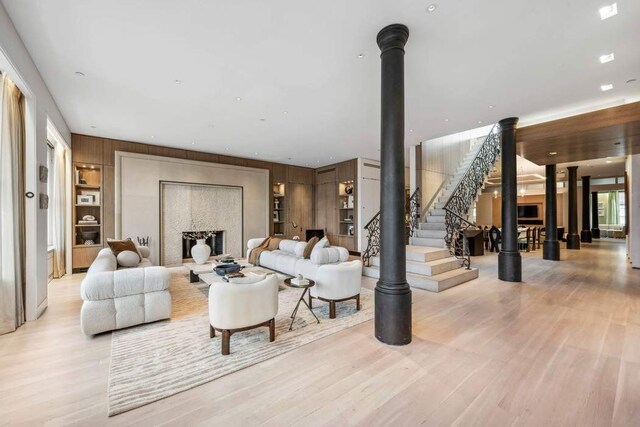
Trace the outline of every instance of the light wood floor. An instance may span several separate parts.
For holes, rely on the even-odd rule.
[[[0,424],[13,425],[197,425],[340,425],[351,424],[374,425],[535,425],[640,425],[640,270],[631,270],[625,259],[625,242],[603,241],[573,252],[563,251],[563,262],[541,261],[541,251],[524,255],[524,284],[498,282],[496,254],[474,259],[481,268],[480,279],[438,294],[414,290],[413,344],[403,347],[387,347],[374,339],[372,320],[281,356],[172,397],[112,418],[107,418],[107,390],[111,335],[107,334],[91,339],[79,333],[80,287],[81,274],[51,283],[48,309],[40,320],[27,324],[14,333],[0,337]],[[374,287],[374,280],[364,279],[366,287]]]

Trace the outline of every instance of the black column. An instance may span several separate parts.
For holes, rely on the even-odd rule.
[[[517,186],[516,163],[516,126],[519,118],[505,118],[499,122],[501,129],[501,141],[502,145],[501,154],[502,176],[502,246],[499,256],[499,280],[514,282],[520,282],[522,275],[522,262],[517,243],[518,234],[517,229]]]
[[[580,249],[580,237],[578,234],[577,226],[578,220],[577,193],[577,166],[572,166],[567,168],[568,170],[568,193],[569,201],[568,205],[569,209],[569,215],[568,234],[566,239],[567,245],[567,249]]]
[[[409,36],[408,28],[400,24],[393,24],[382,29],[377,36],[377,43],[381,50],[381,158],[380,229],[380,278],[375,289],[375,337],[386,344],[397,345],[410,344],[412,337],[411,289],[406,280],[405,213],[404,150],[404,48]]]
[[[543,259],[556,261],[560,261],[560,247],[558,239],[557,226],[557,192],[556,165],[546,165],[546,174],[545,223],[545,240],[543,244]]]
[[[582,176],[582,228],[580,238],[581,242],[590,243],[592,242],[591,226],[590,219],[591,212],[590,207],[590,176]]]
[[[599,192],[595,191],[591,193],[592,199],[592,228],[591,230],[593,239],[600,239],[600,235],[598,209],[598,193]]]

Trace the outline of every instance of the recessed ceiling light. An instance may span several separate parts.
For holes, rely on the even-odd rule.
[[[489,109],[493,109],[494,107],[494,105],[489,105],[488,107]]]
[[[236,101],[240,101],[243,99],[240,97],[236,97]]]
[[[601,85],[600,90],[604,92],[613,89],[613,84],[603,84],[605,85]]]
[[[617,3],[613,3],[613,4],[602,7],[599,9],[599,13],[602,21],[613,16],[617,15],[618,12],[617,7]]]
[[[75,75],[82,77],[85,77],[85,74],[83,72],[77,71],[76,70]]]
[[[330,160],[333,160],[335,158],[332,156],[330,156]]]
[[[255,152],[254,155],[258,155],[258,152]]]
[[[153,139],[156,137],[153,135],[151,135],[150,138]]]
[[[197,143],[195,142],[191,142],[192,145],[195,145]]]
[[[288,113],[288,111],[284,111],[283,114],[287,115]]]
[[[409,129],[409,132],[412,133],[413,131],[413,129]]]
[[[263,122],[267,120],[264,118],[260,118],[260,122],[261,121]]]
[[[89,126],[93,129],[96,129],[96,126],[94,125]]]
[[[177,84],[181,84],[182,83],[181,80],[176,79],[175,81],[174,79],[174,83]]]
[[[431,4],[427,6],[426,10],[429,12],[434,12],[436,10],[437,6],[436,4]]]
[[[549,152],[549,155],[557,155],[558,153],[554,151],[553,152]]]
[[[356,56],[360,59],[364,58],[365,55],[362,53],[361,53]]]
[[[599,61],[603,64],[614,61],[615,57],[613,52],[609,54],[602,55],[599,57]]]
[[[632,83],[637,81],[637,79],[633,78],[634,79],[630,79],[626,81],[627,84]]]
[[[226,146],[225,151],[229,151],[231,149],[227,147]]]
[[[447,118],[445,118],[444,121],[447,122],[450,120]]]
[[[482,120],[480,120],[479,119],[478,124],[482,124]]]
[[[211,128],[215,127],[215,125],[213,124],[209,124],[208,127]]]

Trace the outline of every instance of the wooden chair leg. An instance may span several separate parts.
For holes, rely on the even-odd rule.
[[[230,338],[231,334],[229,330],[223,330],[222,333],[222,347],[221,354],[224,355],[229,355],[230,353]]]
[[[210,338],[214,338],[215,336],[215,329],[211,324],[210,326]]]
[[[275,339],[275,318],[269,321],[269,338],[270,342],[273,342]]]
[[[329,306],[330,304],[330,313],[329,315],[330,319],[335,319],[336,317],[336,312],[335,301],[330,301]]]
[[[356,297],[356,307],[357,311],[360,311],[361,307],[360,300],[360,295],[359,293]]]

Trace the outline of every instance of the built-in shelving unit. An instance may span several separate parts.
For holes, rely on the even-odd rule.
[[[285,205],[286,201],[285,194],[285,184],[278,182],[273,184],[273,208],[272,212],[273,228],[273,234],[276,236],[285,236],[286,212]]]
[[[347,237],[353,237],[355,234],[355,211],[354,207],[355,195],[355,188],[353,179],[338,183],[338,205],[339,217],[338,236]]]
[[[73,222],[74,226],[73,241],[73,270],[78,271],[88,268],[98,252],[103,246],[103,226],[102,222],[103,216],[102,199],[103,193],[102,189],[103,181],[101,165],[91,164],[76,164],[74,165],[73,206]]]

